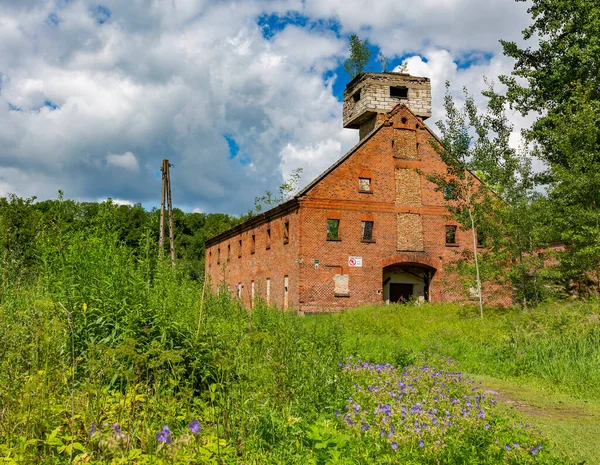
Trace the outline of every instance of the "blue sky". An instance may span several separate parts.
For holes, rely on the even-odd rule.
[[[0,195],[14,194],[42,199],[56,197],[58,188],[77,200],[100,200],[110,197],[120,202],[157,205],[161,182],[155,175],[163,157],[171,160],[174,205],[189,211],[240,213],[252,206],[254,197],[275,188],[297,167],[304,169],[302,184],[306,184],[357,142],[357,132],[341,128],[341,100],[348,77],[341,65],[348,54],[348,36],[353,33],[369,40],[373,50],[372,71],[381,70],[377,58],[380,51],[388,58],[388,71],[405,63],[410,73],[432,79],[433,107],[432,127],[440,116],[445,81],[450,79],[452,92],[459,98],[465,85],[481,105],[485,104],[479,94],[484,87],[483,75],[491,79],[511,71],[512,63],[501,54],[498,38],[520,41],[520,31],[528,24],[527,4],[510,0],[422,0],[418,7],[408,0],[379,0],[375,3],[362,0],[174,0],[167,2],[103,0],[2,0],[0,10]],[[528,122],[514,118],[518,128]]]

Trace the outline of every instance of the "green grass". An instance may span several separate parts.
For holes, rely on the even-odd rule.
[[[498,392],[499,398],[506,401],[506,411],[518,415],[523,421],[537,425],[546,433],[556,449],[577,463],[600,464],[600,384],[600,303],[596,301],[545,304],[535,309],[486,309],[483,322],[473,307],[454,305],[389,305],[366,307],[334,315],[326,314],[308,316],[307,321],[333,321],[336,326],[343,330],[345,350],[364,359],[392,363],[408,363],[418,353],[447,355],[458,361],[464,371],[471,373],[489,389]]]
[[[578,399],[569,395],[541,389],[537,386],[517,383],[485,376],[475,375],[474,380],[481,381],[486,390],[497,392],[498,396],[507,412],[515,414],[526,422],[534,424],[540,427],[548,437],[556,450],[576,463],[600,464],[600,444],[598,440],[600,436],[600,399],[589,401]]]
[[[600,399],[600,301],[545,304],[534,310],[508,309],[486,309],[483,322],[478,316],[475,307],[447,304],[414,306],[388,305],[365,307],[335,315],[311,315],[306,319],[332,320],[336,326],[344,329],[346,351],[373,360],[390,362],[401,361],[406,351],[431,352],[447,355],[459,361],[465,371],[499,378],[524,380],[550,390],[571,394],[584,399]]]

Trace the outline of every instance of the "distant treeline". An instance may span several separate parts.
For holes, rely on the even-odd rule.
[[[103,202],[79,202],[63,199],[61,193],[58,199],[38,201],[34,198],[25,199],[12,195],[0,198],[0,260],[4,266],[9,262],[30,269],[40,261],[40,255],[36,245],[38,235],[49,233],[96,232],[100,231],[117,234],[118,240],[138,253],[143,253],[158,244],[160,211],[155,208],[150,211],[145,210],[141,204],[129,205],[118,205],[110,200]],[[244,220],[245,216],[238,217],[220,213],[186,213],[176,207],[173,211],[174,236],[177,259],[191,278],[199,279],[203,276],[205,250],[204,243],[206,239],[234,226]],[[168,257],[168,221],[165,221],[165,249]]]

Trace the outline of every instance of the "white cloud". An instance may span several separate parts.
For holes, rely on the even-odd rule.
[[[108,165],[127,170],[135,172],[139,171],[139,167],[137,159],[132,152],[126,152],[122,154],[115,154],[109,153],[106,158]]]
[[[346,33],[357,32],[380,45],[387,56],[415,55],[407,60],[411,72],[432,77],[434,120],[440,117],[444,79],[451,79],[456,96],[464,84],[475,94],[483,87],[482,74],[492,77],[510,71],[511,63],[500,55],[497,38],[517,39],[525,23],[524,5],[502,0],[455,0],[444,2],[425,0],[417,7],[406,0],[384,0],[368,3],[361,0],[229,0],[175,0],[167,2],[104,0],[101,5],[111,12],[99,25],[93,0],[4,0],[0,6],[0,191],[52,198],[60,188],[69,197],[85,200],[112,197],[156,206],[160,195],[159,167],[163,157],[175,164],[171,171],[174,204],[192,205],[203,211],[243,212],[250,208],[252,199],[267,189],[274,190],[294,168],[303,167],[305,184],[350,148],[359,139],[356,131],[341,129],[341,104],[332,92],[336,78],[335,71],[347,52]],[[308,15],[309,22],[273,28],[273,38],[266,39],[256,20],[262,15]],[[457,60],[473,59],[472,53],[484,53],[484,59],[466,69],[456,66]],[[225,135],[235,141],[240,151],[232,158]],[[341,35],[326,26],[333,18]]]

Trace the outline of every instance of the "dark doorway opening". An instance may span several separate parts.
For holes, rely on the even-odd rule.
[[[390,283],[390,302],[396,303],[399,302],[406,302],[410,300],[413,295],[413,284],[397,283]]]

